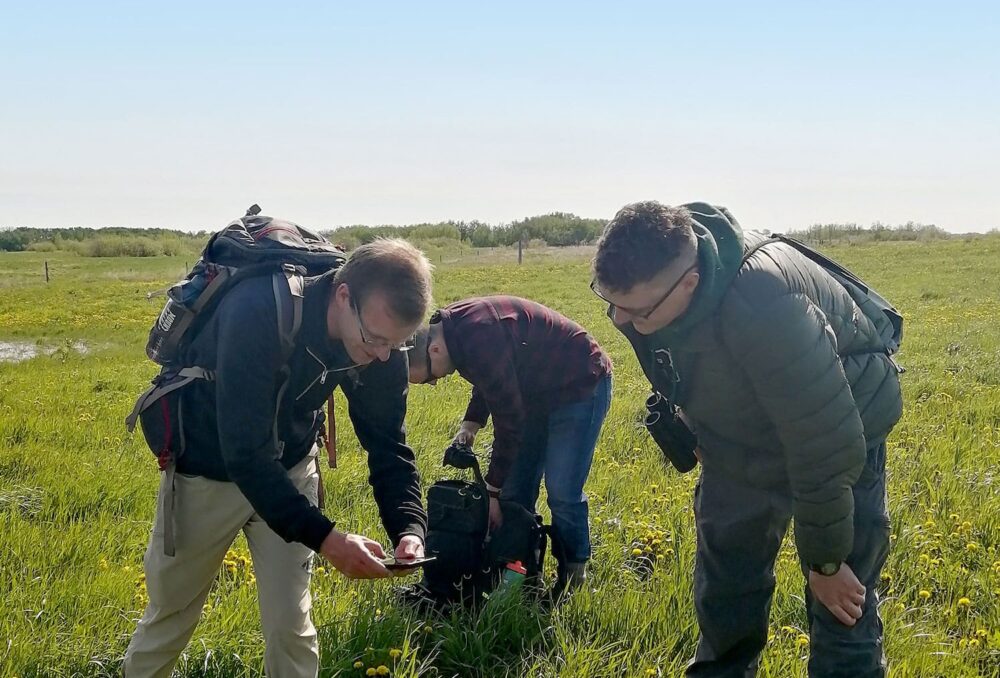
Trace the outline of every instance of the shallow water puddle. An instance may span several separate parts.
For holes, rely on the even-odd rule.
[[[73,351],[80,354],[87,354],[90,349],[84,342],[78,341],[66,344],[59,347],[27,341],[0,341],[0,362],[18,362],[30,359],[40,355],[51,355],[60,350]]]

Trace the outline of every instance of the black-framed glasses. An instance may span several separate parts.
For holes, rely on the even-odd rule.
[[[648,319],[671,295],[689,273],[697,269],[697,263],[694,263],[686,269],[659,300],[646,310],[641,311],[619,306],[607,298],[601,291],[596,278],[592,280],[590,287],[596,296],[609,304],[614,311],[622,311],[630,316],[641,319]]]
[[[402,342],[398,343],[394,343],[386,339],[372,335],[365,327],[359,309],[352,296],[350,299],[350,305],[355,316],[358,326],[360,335],[363,343],[378,349],[386,349],[395,350],[403,352],[413,349],[413,337],[408,338]]]
[[[426,376],[422,383],[429,383],[437,379],[433,373],[432,361],[430,351],[430,345],[431,343],[430,338],[428,335],[425,347],[425,354]]]

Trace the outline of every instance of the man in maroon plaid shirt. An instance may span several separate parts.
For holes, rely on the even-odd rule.
[[[590,470],[598,436],[611,400],[611,360],[599,345],[580,325],[539,303],[511,296],[495,296],[464,299],[437,311],[427,326],[418,332],[410,359],[410,382],[432,384],[455,371],[473,385],[472,396],[455,441],[472,445],[479,430],[493,417],[494,441],[486,479],[490,496],[490,525],[495,529],[502,521],[498,498],[516,502],[533,512],[544,474],[553,525],[562,546],[555,594],[577,587],[584,581],[591,550],[587,498],[582,490]]]

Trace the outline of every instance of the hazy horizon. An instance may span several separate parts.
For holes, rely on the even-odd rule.
[[[479,220],[493,225],[558,211],[607,220],[625,203],[653,198],[669,204],[703,200],[729,207],[746,229],[800,230],[816,223],[932,223],[950,232],[980,232],[1000,227],[1000,38],[1000,9],[994,3],[843,3],[827,7],[788,2],[683,4],[644,2],[507,3],[497,7],[454,3],[356,5],[176,2],[166,6],[56,2],[0,8],[6,38],[0,45],[0,227],[118,226],[216,230],[256,201],[265,212],[320,229],[357,224],[407,224]]]
[[[482,220],[447,219],[437,222],[411,222],[388,224],[350,224],[328,225],[297,222],[301,225],[316,231],[327,232],[356,227],[380,228],[385,227],[406,227],[447,223],[457,223],[477,221],[492,227],[505,227],[512,222],[489,222]],[[118,224],[102,226],[78,226],[87,229],[98,230],[104,228],[121,228],[145,230],[153,230],[157,229],[170,230],[191,234],[202,232],[210,233],[220,229],[229,222],[225,220],[217,224],[192,227],[157,226],[153,225],[139,226],[131,226]],[[877,223],[890,228],[904,227],[906,222],[893,224],[881,222],[864,223],[852,222],[832,224],[839,226],[854,224],[863,229],[869,230]],[[942,229],[953,235],[982,234],[1000,231],[1000,227],[987,227],[980,230],[954,230]],[[47,229],[74,228],[74,225],[37,227],[28,225],[0,225],[0,231],[21,228],[34,228]],[[817,223],[797,227],[791,227],[783,230],[791,232],[804,230],[817,225],[831,225],[827,223],[819,224]],[[593,219],[609,221],[611,217],[598,217],[575,214],[575,216],[585,219]],[[766,229],[779,232],[779,229],[754,226],[744,226],[745,230]],[[521,221],[527,218],[546,216],[552,212],[538,215],[528,215],[512,221]],[[274,214],[272,216],[297,221],[282,214]],[[913,222],[914,226],[933,226],[935,225]],[[240,217],[242,212],[236,211],[230,218]],[[270,214],[266,210],[261,213]]]

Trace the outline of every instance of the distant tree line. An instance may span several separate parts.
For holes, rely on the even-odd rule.
[[[877,222],[866,228],[855,223],[837,224],[815,224],[803,230],[789,231],[788,235],[813,244],[821,244],[842,242],[915,241],[923,241],[950,238],[954,235],[933,224],[921,224],[910,221],[904,224],[892,226]]]
[[[507,224],[493,225],[479,221],[450,221],[433,224],[429,223],[405,226],[367,226],[361,225],[338,228],[325,234],[333,240],[350,248],[369,242],[378,237],[402,237],[417,242],[432,240],[451,239],[472,247],[502,247],[514,245],[520,240],[528,241],[541,241],[550,246],[565,246],[586,244],[595,241],[604,228],[606,221],[601,219],[585,219],[572,214],[558,212],[545,215],[531,217]]]
[[[391,225],[374,226],[358,225],[323,231],[333,241],[351,249],[380,237],[403,237],[415,243],[444,247],[502,247],[514,245],[520,240],[554,246],[578,245],[593,242],[600,234],[605,224],[602,219],[587,219],[566,213],[554,213],[528,218],[508,224],[493,225],[478,221],[452,221],[401,226]],[[85,256],[148,256],[184,254],[198,251],[208,239],[208,232],[188,233],[166,229],[112,228],[91,229],[78,227],[49,229],[20,227],[0,230],[0,251],[72,251]]]
[[[393,225],[370,226],[357,225],[321,231],[334,242],[351,249],[380,237],[403,237],[420,246],[436,248],[472,247],[509,247],[521,240],[532,245],[567,246],[594,243],[607,223],[602,219],[588,219],[567,213],[555,212],[505,224],[494,225],[479,221],[452,221],[401,226]],[[209,232],[190,233],[166,229],[110,228],[92,229],[79,227],[51,229],[22,228],[0,229],[0,251],[73,251],[84,256],[146,256],[196,254],[208,240]],[[858,242],[942,239],[952,235],[937,226],[912,222],[891,226],[877,222],[867,228],[853,223],[818,224],[788,233],[810,243]]]
[[[94,229],[78,227],[49,229],[23,228],[0,230],[0,251],[71,251],[81,255],[94,257],[179,255],[196,252],[202,247],[208,236],[205,232],[189,233],[166,229],[108,228]]]

